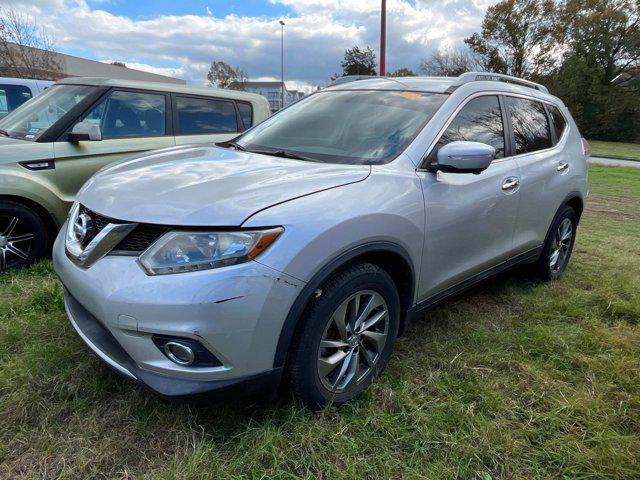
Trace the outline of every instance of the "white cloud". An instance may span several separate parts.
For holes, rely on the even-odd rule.
[[[127,68],[168,76],[174,77],[181,78],[185,75],[185,68],[181,67],[176,68],[170,67],[158,67],[146,64],[133,61],[124,62]],[[120,60],[107,59],[105,60],[99,60],[103,63],[112,63]]]
[[[28,4],[29,10],[54,34],[57,45],[65,49],[79,48],[91,52],[96,59],[115,58],[132,66],[136,63],[142,69],[182,77],[194,84],[205,84],[209,63],[213,60],[223,60],[248,72],[250,78],[267,77],[280,78],[280,27],[276,18],[229,15],[223,18],[214,16],[207,5],[205,15],[161,15],[148,19],[133,19],[108,13],[93,2],[89,4],[84,0],[37,0]],[[288,7],[291,12],[285,19],[285,77],[301,84],[325,84],[333,73],[340,71],[340,62],[346,49],[356,45],[373,47],[377,54],[379,45],[379,0],[268,0]],[[387,68],[391,70],[402,67],[417,69],[421,61],[429,52],[443,44],[455,43],[479,28],[485,9],[494,0],[388,0]],[[13,1],[16,8],[22,2]]]

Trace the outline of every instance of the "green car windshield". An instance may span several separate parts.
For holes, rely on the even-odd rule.
[[[46,90],[41,94],[28,101],[0,120],[0,133],[19,139],[34,141],[71,109],[97,87],[81,85],[54,85]]]
[[[316,93],[292,105],[264,121],[235,140],[234,144],[243,150],[320,162],[351,164],[382,164],[390,161],[402,152],[421,130],[446,99],[446,94],[410,91],[360,90],[330,90]]]

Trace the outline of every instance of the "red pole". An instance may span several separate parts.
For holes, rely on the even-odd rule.
[[[380,66],[379,71],[380,76],[385,76],[386,72],[386,22],[386,0],[382,0],[381,11],[381,22],[380,45]]]
[[[281,26],[281,108],[284,108],[285,104],[285,94],[284,71],[284,27],[285,23],[281,20],[279,22]]]

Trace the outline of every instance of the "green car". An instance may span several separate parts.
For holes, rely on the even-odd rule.
[[[188,144],[229,140],[267,117],[270,112],[267,100],[262,96],[238,91],[191,87],[159,83],[93,78],[63,79],[0,120],[0,270],[28,265],[49,250],[59,228],[63,223],[79,189],[94,173],[103,167],[141,152]]]

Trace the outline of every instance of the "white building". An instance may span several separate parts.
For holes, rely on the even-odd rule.
[[[267,98],[272,112],[275,112],[283,107],[281,100],[281,82],[277,81],[246,81],[243,86],[245,91],[259,94]],[[298,90],[290,90],[286,88],[286,82],[285,85],[285,91],[284,106],[286,106],[297,101],[305,96],[304,93]]]

